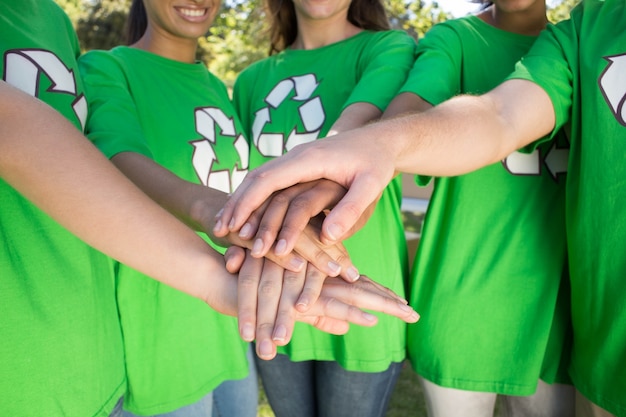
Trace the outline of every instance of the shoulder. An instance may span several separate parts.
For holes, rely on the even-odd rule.
[[[251,64],[247,67],[241,71],[236,80],[236,84],[244,82],[248,82],[257,78],[261,74],[265,74],[267,70],[271,67],[276,60],[282,53],[268,57],[255,62]]]
[[[357,36],[365,43],[379,45],[397,45],[414,46],[416,42],[414,38],[410,36],[407,32],[400,30],[386,30],[384,31],[365,31],[358,35]]]

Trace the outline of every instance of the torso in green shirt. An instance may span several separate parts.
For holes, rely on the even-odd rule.
[[[224,85],[200,63],[190,64],[173,61],[145,51],[127,47],[118,47],[108,52],[91,51],[80,58],[80,68],[89,100],[90,112],[87,129],[88,136],[109,157],[128,151],[144,154],[185,180],[230,192],[240,183],[248,168],[248,146]],[[225,380],[241,378],[247,374],[246,347],[239,336],[235,318],[221,315],[199,300],[157,282],[121,264],[117,279],[117,295],[124,336],[129,391],[125,399],[125,407],[138,414],[161,414],[195,402]]]
[[[113,262],[72,235],[27,201],[5,182],[0,180],[0,332],[0,415],[25,417],[108,416],[126,389],[122,340],[114,292]],[[81,130],[87,115],[87,107],[76,63],[79,50],[77,39],[68,18],[56,4],[48,0],[2,1],[0,5],[0,73],[3,79],[54,107]]]
[[[570,374],[578,390],[593,402],[619,416],[626,416],[626,304],[624,300],[626,277],[626,254],[624,247],[626,236],[626,114],[624,105],[626,93],[626,2],[622,0],[585,0],[572,14],[571,19],[560,23],[543,33],[511,78],[525,78],[537,83],[550,95],[555,111],[557,129],[568,123],[571,130],[571,148],[566,189],[567,234],[572,292],[572,315],[574,338]]]
[[[565,264],[564,203],[564,169],[552,160],[559,155],[565,160],[567,149],[545,146],[529,154],[514,153],[505,160],[463,176],[437,178],[425,221],[412,276],[411,304],[422,316],[421,321],[409,327],[409,354],[415,370],[426,379],[446,387],[511,395],[531,395],[540,377],[550,383],[557,378],[568,321],[567,297],[559,295]],[[515,62],[530,48],[535,38],[503,31],[487,24],[475,15],[436,25],[418,44],[418,55],[415,66],[402,90],[412,92],[435,105],[455,95],[463,93],[479,94],[494,88],[513,70]]]
[[[362,102],[370,103],[383,110],[394,96],[406,76],[414,57],[414,41],[403,32],[363,32],[349,39],[314,50],[287,50],[254,64],[242,73],[235,84],[234,101],[251,144],[251,163],[253,167],[282,154],[298,144],[324,137],[343,109],[353,103]],[[350,371],[380,372],[387,369],[390,363],[401,361],[405,355],[405,325],[396,319],[379,315],[379,324],[373,328],[352,327],[346,336],[336,336],[325,334],[309,326],[297,324],[292,341],[278,352],[288,354],[292,360],[334,360]],[[401,194],[399,184],[395,182],[387,188],[367,225],[344,243],[360,272],[403,295],[406,275],[406,246],[399,209]]]

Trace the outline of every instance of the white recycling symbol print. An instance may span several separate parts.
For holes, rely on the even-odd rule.
[[[544,163],[553,179],[557,180],[559,174],[563,174],[567,173],[569,157],[569,148],[562,148],[557,146],[555,140],[543,159],[541,153],[538,148],[531,153],[513,152],[502,161],[503,167],[513,175],[541,175],[542,169],[542,163]]]
[[[265,99],[267,106],[256,112],[252,128],[252,137],[254,145],[262,155],[269,157],[277,157],[288,151],[297,145],[313,141],[318,138],[325,119],[324,109],[319,96],[311,97],[319,84],[314,74],[307,74],[302,76],[296,76],[280,81],[272,90]],[[302,102],[298,109],[300,119],[306,132],[298,133],[295,128],[290,132],[286,142],[283,133],[263,133],[264,126],[271,121],[271,110],[279,107],[295,90],[295,94],[291,97],[291,101]]]
[[[72,106],[75,113],[83,128],[87,117],[87,103],[83,94],[78,95],[73,71],[67,68],[64,64],[56,55],[49,51],[34,49],[25,49],[21,50],[9,50],[5,55],[5,67],[4,81],[35,97],[40,97],[40,77],[42,73],[48,77],[52,84],[48,91],[52,92],[68,94],[76,97]]]
[[[626,54],[617,55],[604,57],[609,63],[601,75],[599,80],[599,84],[603,95],[613,114],[621,125],[626,126]]]
[[[221,109],[212,107],[198,108],[195,112],[196,130],[204,138],[190,142],[194,149],[192,163],[198,177],[203,185],[228,193],[234,191],[241,183],[248,172],[249,162],[249,151],[248,144],[243,135],[237,135],[233,119],[226,116]],[[232,169],[214,169],[219,160],[214,148],[217,142],[216,127],[220,130],[222,137],[233,138],[233,144],[242,166],[235,165]]]

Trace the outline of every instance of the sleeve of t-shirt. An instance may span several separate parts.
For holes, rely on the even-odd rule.
[[[258,72],[256,69],[259,64],[252,64],[251,66],[243,70],[238,76],[234,84],[232,98],[234,108],[242,124],[246,137],[251,141],[252,133],[252,123],[253,118],[252,111],[250,108],[250,93],[254,84],[253,79]]]
[[[460,73],[462,57],[462,45],[457,32],[447,24],[443,23],[433,26],[417,44],[416,59],[407,79],[399,93],[409,92],[415,94],[432,105],[437,105],[461,92],[461,78]]]
[[[376,39],[372,39],[359,60],[357,71],[359,75],[358,83],[345,103],[342,110],[355,103],[363,102],[371,104],[384,111],[405,80],[415,58],[415,40],[403,31],[395,31],[376,32]]]
[[[529,52],[517,63],[514,72],[506,79],[522,79],[530,81],[541,87],[550,97],[555,113],[555,126],[551,134],[524,148],[524,151],[533,150],[538,145],[552,139],[569,120],[571,110],[574,78],[575,72],[571,64],[577,61],[578,47],[575,26],[574,13],[571,19],[549,26],[538,38]]]
[[[84,82],[86,95],[89,106],[89,115],[87,121],[86,134],[109,159],[121,152],[133,152],[141,154],[153,160],[153,158],[141,126],[135,103],[133,99],[121,64],[112,53],[103,51],[90,51],[82,56],[79,60],[79,68]]]

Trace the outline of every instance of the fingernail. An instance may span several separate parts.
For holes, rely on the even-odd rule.
[[[349,279],[353,282],[359,279],[360,275],[358,271],[355,267],[349,267],[346,272],[348,276]]]
[[[241,330],[242,338],[246,341],[250,342],[250,341],[254,340],[254,327],[250,324],[245,324]]]
[[[287,328],[283,325],[279,325],[275,330],[272,339],[275,341],[284,341],[286,337],[287,333]]]
[[[232,218],[229,223],[229,229],[232,230],[235,228],[235,220],[236,219]]]
[[[338,275],[341,271],[341,266],[337,263],[333,261],[329,261],[331,262],[328,262],[328,266],[332,273],[336,275]]]
[[[362,314],[365,319],[371,322],[375,322],[377,319],[377,317],[369,313],[363,312]]]
[[[244,239],[251,237],[252,227],[249,223],[246,223],[241,229],[239,233],[239,236]]]
[[[299,272],[305,264],[305,261],[301,258],[296,256],[292,258],[289,263],[295,270],[294,272]]]
[[[263,358],[268,358],[272,356],[273,350],[272,351],[273,346],[270,341],[265,340],[260,343],[259,348],[259,356]]]
[[[298,300],[296,304],[296,309],[300,311],[306,311],[310,303],[310,301],[308,297],[306,296],[301,296]]]
[[[277,243],[275,249],[276,256],[277,255],[284,255],[286,251],[287,245],[287,243],[285,239],[280,239]]]
[[[214,228],[214,230],[218,231],[221,230],[222,226],[222,221],[220,220],[218,220],[215,225]]]
[[[334,223],[328,226],[326,230],[326,233],[330,239],[334,241],[338,240],[338,237],[342,235],[342,229],[338,224]]]
[[[413,308],[409,305],[398,302],[398,304],[403,311],[408,312],[414,312]]]
[[[252,252],[251,252],[253,256],[257,256],[261,254],[263,247],[263,241],[260,239],[256,239],[254,243],[252,248]]]

